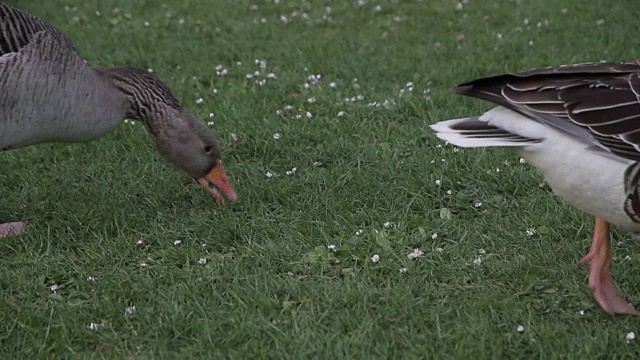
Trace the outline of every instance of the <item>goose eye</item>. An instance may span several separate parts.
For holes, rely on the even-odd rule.
[[[208,145],[207,144],[204,148],[204,150],[206,153],[210,153],[212,150],[212,146]]]

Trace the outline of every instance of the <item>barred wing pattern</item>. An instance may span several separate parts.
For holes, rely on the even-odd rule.
[[[627,197],[624,206],[625,211],[633,221],[640,222],[640,162],[640,120],[640,61],[619,63],[607,62],[581,64],[546,68],[476,80],[454,87],[452,91],[461,94],[479,98],[493,102],[591,143],[599,149],[636,162],[628,168],[625,174],[625,189]]]
[[[640,61],[623,63],[593,63],[540,69],[477,80],[455,87],[454,92],[491,101],[550,125],[571,131],[569,122],[587,130],[589,135],[595,139],[601,147],[618,155],[633,160],[640,160]]]
[[[46,22],[39,18],[4,4],[0,2],[0,57],[12,53],[16,53],[29,44],[40,34],[48,33],[53,35],[60,40],[66,40],[66,37]]]

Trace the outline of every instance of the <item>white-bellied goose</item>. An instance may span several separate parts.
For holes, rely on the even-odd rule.
[[[0,150],[7,150],[45,142],[84,142],[96,139],[112,130],[126,118],[140,121],[152,137],[159,152],[165,160],[195,179],[213,195],[218,203],[225,204],[221,192],[231,201],[235,201],[237,196],[223,169],[218,142],[208,128],[180,105],[167,86],[155,76],[144,70],[132,68],[90,68],[82,59],[65,35],[43,20],[13,7],[0,3]],[[0,223],[0,236],[12,235],[24,231],[24,222]]]
[[[611,256],[609,223],[613,224],[633,234],[640,234],[640,61],[621,63],[602,62],[547,68],[475,80],[452,88],[453,92],[490,101],[499,105],[483,115],[439,122],[431,126],[439,138],[461,147],[507,146],[516,148],[524,159],[540,171],[555,193],[568,203],[585,212],[595,216],[595,229],[590,251],[579,263],[591,265],[589,280],[596,302],[607,312],[625,314],[640,314],[619,295],[610,274]]]

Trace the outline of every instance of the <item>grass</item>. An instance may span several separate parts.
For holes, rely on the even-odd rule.
[[[481,76],[544,66],[598,60],[636,59],[639,45],[633,1],[473,1],[456,11],[457,1],[293,1],[195,0],[176,2],[109,0],[98,1],[15,0],[8,3],[43,17],[67,34],[90,65],[149,67],[172,87],[177,97],[203,121],[214,121],[212,128],[222,143],[225,165],[241,200],[222,210],[203,189],[191,185],[159,159],[141,125],[122,124],[116,131],[90,144],[43,144],[0,154],[1,221],[28,219],[28,234],[0,240],[0,353],[3,358],[431,358],[636,358],[640,343],[625,341],[625,333],[639,331],[637,318],[608,316],[595,305],[587,284],[587,270],[576,265],[590,243],[592,218],[565,205],[547,187],[539,188],[541,178],[510,151],[499,149],[454,151],[438,142],[427,126],[435,121],[477,114],[491,105],[447,93],[447,87]],[[640,264],[637,245],[625,233],[616,233],[614,277],[628,301],[639,302]],[[425,255],[413,261],[406,256],[418,247]],[[272,72],[278,77],[261,86],[255,83]],[[218,64],[229,70],[226,76],[215,75]],[[413,81],[413,90],[398,96]],[[484,249],[482,264],[473,264]],[[362,94],[365,100],[344,101]],[[387,102],[388,108],[367,105]],[[267,61],[261,70],[255,59]],[[260,69],[259,78],[246,77]],[[308,78],[320,74],[317,84]],[[379,264],[369,260],[378,253]]]

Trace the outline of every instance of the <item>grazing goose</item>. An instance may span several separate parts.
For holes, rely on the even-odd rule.
[[[640,234],[640,61],[621,63],[602,62],[540,69],[520,73],[503,75],[476,80],[454,87],[453,92],[490,101],[499,105],[483,115],[439,122],[431,126],[439,138],[461,147],[507,146],[516,148],[522,157],[541,172],[545,180],[564,201],[595,217],[594,235],[590,250],[579,264],[590,263],[589,283],[596,301],[606,312],[622,314],[640,314],[637,310],[619,295],[610,274],[611,256],[609,223],[635,234]]]
[[[213,195],[218,203],[225,204],[221,192],[231,201],[235,201],[237,196],[223,169],[218,142],[207,127],[181,106],[166,85],[156,77],[144,70],[132,68],[92,68],[86,65],[68,39],[59,31],[41,19],[7,5],[0,3],[0,151],[46,142],[84,142],[96,139],[111,131],[126,118],[141,121],[154,141],[157,149],[164,159],[188,175],[194,178]],[[0,237],[24,232],[24,222],[0,224]]]

